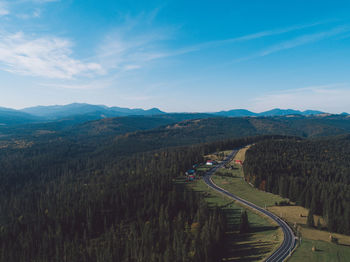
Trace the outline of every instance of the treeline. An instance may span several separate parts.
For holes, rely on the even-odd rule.
[[[220,256],[223,246],[226,223],[225,217],[221,211],[209,208],[200,195],[186,190],[175,179],[194,164],[203,161],[202,156],[211,152],[239,147],[265,138],[265,137],[223,141],[192,146],[163,149],[142,153],[122,155],[113,153],[109,148],[99,148],[92,155],[85,152],[84,147],[78,148],[67,143],[51,148],[44,144],[19,150],[7,149],[0,151],[1,180],[0,205],[0,261],[160,261],[220,261]]]
[[[344,136],[340,137],[314,140],[297,140],[293,139],[275,140],[268,140],[257,143],[250,149],[246,152],[246,159],[244,163],[244,172],[247,180],[262,190],[274,193],[290,199],[298,204],[310,209],[311,214],[322,215],[325,219],[329,231],[350,234],[350,136]]]

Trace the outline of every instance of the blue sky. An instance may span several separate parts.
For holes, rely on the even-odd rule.
[[[0,107],[22,108],[37,105],[65,104],[78,102],[135,108],[147,108],[156,107],[169,112],[207,112],[240,108],[245,108],[258,112],[275,108],[316,109],[334,113],[350,112],[350,5],[348,1],[281,0],[274,1],[266,0],[174,1],[60,0],[0,0]]]

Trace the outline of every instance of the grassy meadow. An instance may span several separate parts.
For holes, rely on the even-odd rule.
[[[271,253],[279,246],[283,239],[282,231],[268,219],[257,214],[249,210],[247,210],[249,220],[251,228],[251,232],[247,234],[239,234],[240,215],[243,208],[227,197],[211,189],[205,184],[203,180],[198,180],[186,185],[196,191],[203,193],[206,199],[211,206],[217,206],[225,210],[229,223],[229,228],[227,234],[227,253],[225,256],[224,261],[261,261]]]
[[[245,148],[238,152],[238,153],[234,159],[227,167],[229,168],[221,169],[214,175],[212,177],[214,183],[228,191],[233,193],[238,196],[247,200],[261,207],[274,206],[276,202],[279,203],[279,202],[287,200],[277,195],[270,193],[264,192],[255,188],[247,183],[244,179],[243,171],[241,165],[233,162],[236,160],[240,160],[244,161],[244,155],[247,148]]]
[[[343,262],[349,261],[350,255],[350,246],[339,245],[323,241],[312,240],[308,239],[303,239],[300,248],[299,246],[290,258],[289,258],[288,262],[298,262],[302,261],[315,262]],[[313,247],[316,247],[315,251],[311,251]]]
[[[242,168],[240,164],[236,164],[235,160],[245,161],[245,152],[250,148],[247,147],[240,150],[236,155],[233,161],[224,168],[218,170],[216,174],[212,176],[214,183],[228,191],[261,207],[265,207],[272,212],[288,221],[292,225],[296,225],[302,237],[302,241],[301,246],[297,248],[288,261],[350,261],[350,236],[332,233],[332,235],[338,239],[338,244],[331,243],[329,239],[330,233],[325,231],[307,227],[306,222],[308,213],[308,209],[300,206],[276,206],[275,203],[288,200],[276,195],[256,189],[250,185],[244,180],[244,176]],[[246,240],[237,241],[233,239],[231,251],[233,254],[230,261],[253,261],[261,259],[278,246],[279,241],[283,238],[281,231],[275,229],[252,233]],[[224,196],[211,190],[205,185],[203,181],[198,181],[191,185],[194,189],[205,192],[208,201],[213,205],[223,206],[232,212],[232,225],[234,226],[239,218],[236,213],[240,211],[241,207],[231,202]],[[264,224],[268,227],[271,223],[253,212],[249,211],[249,219],[256,228],[260,227]],[[257,249],[265,250],[260,255],[256,255],[245,257],[249,252],[247,248],[252,245]],[[315,226],[319,218],[323,227],[326,226],[325,222],[322,217],[314,216]],[[214,154],[207,157],[219,161],[221,154]],[[225,150],[224,155],[229,154]],[[313,246],[316,250],[312,251]]]

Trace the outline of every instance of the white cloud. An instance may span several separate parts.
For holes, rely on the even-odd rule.
[[[267,37],[284,34],[287,33],[304,29],[314,27],[328,22],[330,21],[319,21],[321,22],[309,23],[311,24],[298,25],[282,28],[262,31],[254,33],[222,40],[220,40],[210,41],[191,46],[182,49],[175,53],[178,54],[182,54],[197,51],[204,49],[211,48],[214,46],[218,46],[222,45],[242,42],[254,40]]]
[[[147,62],[166,56],[164,52],[157,51],[158,48],[155,48],[159,40],[160,35],[154,35],[150,34],[138,35],[129,34],[128,38],[123,32],[118,31],[108,35],[100,46],[98,50],[98,58],[103,67],[108,69],[125,70],[139,69]]]
[[[346,111],[350,112],[349,100],[350,98],[350,84],[331,84],[329,85],[313,86],[301,88],[263,95],[252,100],[250,108],[258,112],[274,108],[290,108],[304,110],[311,109],[324,111],[332,113],[340,113]]]
[[[36,76],[51,78],[70,79],[79,75],[92,74],[101,74],[103,71],[100,65],[96,63],[85,63],[79,60],[72,58],[71,42],[65,39],[55,37],[47,36],[35,38],[26,36],[23,32],[19,32],[14,34],[4,33],[0,33],[0,68],[6,71],[25,75]]]
[[[17,3],[23,3],[30,2],[28,3],[32,2],[30,3],[42,4],[54,2],[58,2],[61,0],[15,0],[12,2]]]
[[[289,49],[303,45],[315,42],[335,36],[350,31],[350,27],[348,26],[341,26],[343,27],[338,27],[331,29],[331,30],[318,33],[310,34],[301,36],[278,44],[267,49],[260,53],[260,56],[264,56],[280,51],[284,50]]]
[[[30,13],[26,13],[18,14],[15,16],[21,19],[25,19],[38,18],[41,16],[41,10],[39,9],[35,9],[34,11]]]
[[[109,44],[105,44],[101,50],[109,50],[107,53],[101,52],[101,56],[110,57],[110,61],[115,61],[117,66],[128,60],[140,63],[172,56],[182,55],[188,53],[199,51],[203,49],[211,48],[222,45],[249,41],[266,37],[278,35],[301,30],[313,27],[330,22],[331,21],[321,21],[313,23],[293,26],[271,30],[267,30],[232,38],[206,42],[186,47],[175,50],[159,51],[159,47],[156,52],[148,47],[154,47],[156,42],[169,38],[169,35],[163,31],[157,32],[153,32],[153,34],[146,34],[138,38],[134,36],[134,39],[122,39],[123,34],[123,30],[118,31],[118,32],[115,36],[109,35],[110,38],[114,38],[115,42],[111,41],[105,41]],[[275,45],[258,54],[254,54],[234,61],[234,62],[248,60],[258,57],[267,55],[278,51],[321,40],[325,38],[340,34],[349,31],[350,28],[346,27],[338,27],[328,31],[314,34],[306,35]],[[130,21],[124,28],[131,30],[136,26],[140,24],[146,24],[136,19]],[[113,57],[114,54],[118,57]]]
[[[74,83],[52,84],[48,83],[42,84],[40,84],[41,86],[53,88],[64,89],[70,89],[83,90],[98,89],[107,87],[102,83],[99,83],[93,82],[95,83]]]
[[[24,19],[37,18],[41,16],[41,11],[42,5],[48,3],[58,2],[61,0],[0,0],[0,18],[1,16],[10,15],[15,16],[18,18]],[[24,4],[26,7],[30,6],[28,7],[30,8],[23,8]]]
[[[5,16],[9,14],[10,13],[6,3],[1,1],[0,2],[0,17],[3,16]]]
[[[37,18],[41,16],[41,10],[40,9],[36,9],[36,11],[35,9],[32,15],[33,17]]]
[[[45,3],[54,2],[58,2],[61,0],[32,0],[33,2],[38,3]]]
[[[277,52],[294,48],[304,45],[324,40],[332,37],[339,36],[343,36],[341,35],[350,32],[350,26],[340,26],[327,31],[316,33],[303,35],[286,41],[281,42],[275,45],[271,46],[260,52],[236,59],[231,62],[239,62],[246,61],[270,55]]]
[[[126,16],[122,24],[107,34],[97,49],[97,56],[93,59],[97,59],[103,67],[109,70],[126,71],[142,68],[148,62],[173,55],[173,51],[168,51],[164,50],[163,42],[169,40],[173,35],[173,28],[163,28],[154,26],[153,21],[158,11],[158,9],[148,14],[141,14],[136,17],[132,17]]]

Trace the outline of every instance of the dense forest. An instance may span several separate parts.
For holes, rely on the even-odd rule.
[[[84,143],[110,143],[114,138],[119,137],[118,141],[123,142],[123,134],[129,133],[130,138],[138,141],[145,140],[154,140],[155,135],[161,138],[166,138],[165,142],[166,146],[175,146],[202,142],[217,141],[221,139],[236,138],[260,135],[287,135],[303,137],[307,138],[334,135],[346,134],[350,132],[350,118],[346,116],[335,115],[320,117],[288,116],[290,117],[249,117],[239,118],[215,117],[205,114],[187,114],[170,114],[151,116],[136,116],[109,118],[96,121],[80,122],[73,119],[67,119],[44,123],[37,123],[22,125],[0,125],[0,148],[7,145],[8,141],[20,140],[37,143],[43,142],[47,143],[56,140],[64,141],[77,140],[84,141]]]
[[[244,163],[244,170],[246,179],[262,190],[274,193],[286,197],[300,205],[310,209],[311,214],[322,215],[325,219],[329,231],[350,234],[350,135],[344,135],[344,136],[311,140],[289,139],[279,139],[267,140],[256,143],[246,154],[246,159]]]
[[[293,118],[222,118],[192,119],[199,116],[194,114],[175,114],[152,117],[137,117],[115,118],[76,124],[66,121],[7,127],[0,128],[0,261],[185,261],[219,261],[227,219],[220,210],[208,207],[200,195],[189,191],[176,179],[195,163],[203,161],[202,156],[209,153],[236,148],[249,144],[255,143],[253,150],[249,150],[245,166],[249,179],[262,189],[282,194],[298,201],[303,205],[314,207],[312,212],[325,214],[330,228],[335,231],[349,230],[344,218],[350,214],[345,202],[349,200],[346,176],[348,159],[346,153],[350,153],[346,136],[337,140],[342,142],[302,140],[296,137],[315,137],[348,132],[349,119],[336,117],[325,119],[299,117]],[[284,149],[298,157],[290,168],[298,174],[288,172],[276,173],[270,168],[285,168],[280,158],[270,160],[271,152],[277,152],[276,157],[284,156]],[[331,183],[327,185],[320,169],[314,167],[317,160],[327,156],[333,156],[332,168],[328,165]],[[315,152],[323,153],[324,149],[316,150],[318,143],[333,154],[312,157]],[[313,198],[321,194],[330,196],[329,202],[323,202],[324,197]],[[266,159],[255,153],[265,149]],[[297,175],[304,170],[312,179]],[[342,152],[335,154],[337,144]],[[256,165],[257,161],[263,161],[264,165]],[[343,173],[336,171],[343,167]],[[271,170],[267,176],[265,170]]]
[[[225,217],[221,210],[209,208],[198,194],[188,191],[179,183],[175,179],[194,164],[203,161],[202,156],[210,152],[237,147],[266,138],[259,137],[217,142],[192,146],[157,149],[142,153],[118,154],[111,150],[111,146],[98,148],[93,152],[86,152],[89,148],[72,143],[54,143],[55,147],[42,143],[23,148],[3,148],[0,152],[1,179],[0,208],[0,261],[219,261],[226,224]]]

